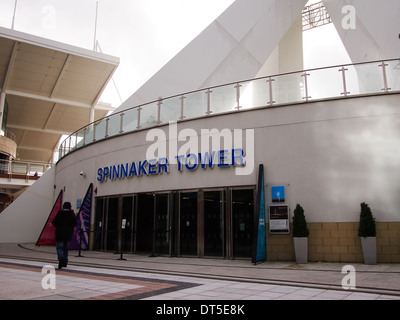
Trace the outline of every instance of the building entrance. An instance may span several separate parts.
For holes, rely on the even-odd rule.
[[[197,190],[188,192],[148,193],[115,197],[96,198],[95,228],[94,233],[93,246],[95,250],[138,253],[156,256],[160,255],[179,256],[235,258],[251,258],[252,252],[254,220],[254,199],[255,189],[252,187],[247,189],[239,189],[227,188],[211,190]]]
[[[173,196],[172,192],[167,194],[156,194],[155,197],[155,240],[154,238],[155,247],[153,251],[155,255],[173,255],[174,251],[172,244],[174,239],[173,234],[174,226],[173,228],[174,207]]]
[[[232,230],[233,253],[233,257],[252,257],[254,225],[254,191],[249,189],[247,190],[232,190],[232,225],[231,232]]]
[[[134,248],[134,252],[142,252],[151,253],[153,249],[154,222],[154,194],[140,194],[136,197],[138,198],[138,203],[136,213],[136,220],[135,233],[136,245]]]
[[[113,251],[117,251],[118,249],[119,230],[118,229],[118,211],[119,213],[118,204],[118,197],[110,197],[108,198],[100,198],[96,199],[95,229],[94,246],[94,250]]]
[[[225,218],[226,202],[225,197],[226,199],[225,189],[220,191],[210,191],[204,192],[204,210],[203,214],[204,228],[204,256],[215,256],[224,257],[225,241],[225,226],[226,222]]]
[[[194,256],[198,256],[198,192],[184,192],[180,194],[180,205],[179,228],[180,252],[179,250],[180,255]]]

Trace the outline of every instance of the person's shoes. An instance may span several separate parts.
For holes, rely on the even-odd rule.
[[[58,267],[58,269],[62,269],[62,268],[64,265],[63,260],[59,260]]]
[[[65,260],[63,262],[63,266],[62,264],[63,267],[67,267],[68,262]]]

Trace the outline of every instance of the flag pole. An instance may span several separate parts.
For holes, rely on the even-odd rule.
[[[14,10],[13,15],[11,29],[14,30],[15,20],[16,11],[17,5],[17,0],[15,0]]]
[[[97,35],[97,26],[98,10],[98,1],[96,1],[96,8],[95,23],[94,38],[93,47],[93,51],[97,51],[97,39],[96,41]]]

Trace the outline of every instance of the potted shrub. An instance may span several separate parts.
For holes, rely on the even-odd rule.
[[[301,205],[297,204],[294,211],[293,220],[293,235],[296,261],[298,264],[307,263],[308,261],[308,239],[309,231],[307,227],[307,223],[305,218],[304,211]]]
[[[377,264],[376,251],[376,230],[375,219],[369,206],[365,202],[361,203],[361,208],[359,226],[358,234],[361,239],[362,248],[364,261],[365,264]]]

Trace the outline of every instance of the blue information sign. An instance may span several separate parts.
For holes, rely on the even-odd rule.
[[[272,189],[271,190],[272,202],[284,202],[285,200],[285,187],[283,186],[274,186],[270,188]]]

